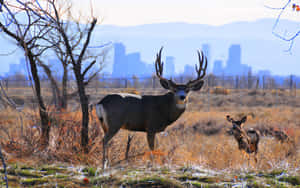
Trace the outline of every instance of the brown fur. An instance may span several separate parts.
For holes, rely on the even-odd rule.
[[[259,131],[254,129],[250,129],[246,131],[243,127],[244,123],[246,122],[247,118],[246,116],[241,119],[237,121],[232,118],[228,115],[226,117],[228,121],[232,123],[232,130],[235,140],[237,141],[239,150],[241,150],[245,151],[248,155],[250,161],[250,154],[254,152],[255,162],[257,162],[257,157],[256,157],[258,150],[258,144],[260,139],[260,135]]]

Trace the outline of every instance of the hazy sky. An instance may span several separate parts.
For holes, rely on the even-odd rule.
[[[278,16],[279,11],[268,8],[265,6],[274,7],[283,7],[288,0],[150,0],[70,0],[73,2],[74,8],[73,12],[84,16],[91,16],[90,4],[93,8],[93,15],[97,17],[99,24],[108,24],[125,26],[147,24],[173,22],[183,22],[200,24],[219,25],[227,24],[232,22],[241,21],[252,21],[263,18],[274,18]],[[292,4],[295,3],[300,5],[300,0],[292,0],[289,6],[281,17],[285,19],[289,19],[300,22],[300,12],[292,11]],[[8,57],[6,61],[11,63],[24,56],[22,52],[18,53],[15,53]],[[15,45],[8,49],[5,45],[3,48],[0,48],[0,54],[5,54],[10,52],[15,49]],[[227,47],[225,47],[221,55],[216,53],[216,58],[223,57],[220,59],[226,60],[226,58],[223,54],[227,54]],[[140,51],[136,46],[132,47],[128,45],[127,52]],[[4,65],[1,65],[0,73],[8,70],[8,64]],[[150,61],[144,53],[141,53],[142,59],[149,63]],[[265,29],[270,32],[270,36],[272,35],[270,26]],[[295,45],[300,45],[300,41],[296,40]],[[285,53],[286,48],[282,48],[282,53]],[[172,53],[179,60],[179,55]],[[276,39],[284,44],[289,45],[277,39]],[[300,70],[298,68],[292,70]],[[290,56],[294,56],[292,53]]]
[[[81,11],[81,14],[90,14],[89,3],[93,4],[93,9],[94,15],[103,20],[102,24],[127,25],[133,25],[168,22],[184,22],[205,24],[216,25],[220,25],[236,21],[246,21],[244,20],[252,21],[261,18],[270,18],[278,16],[278,10],[267,9],[265,6],[276,7],[282,7],[288,0],[150,0],[89,0],[85,1],[81,0],[73,0],[77,12]],[[300,21],[300,12],[292,11],[291,5],[288,10],[283,14],[283,18],[291,19]],[[293,0],[297,3],[300,4],[300,0]]]

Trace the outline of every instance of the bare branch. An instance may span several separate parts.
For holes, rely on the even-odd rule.
[[[91,69],[89,68],[93,68],[92,67],[96,62],[96,60],[95,60],[91,62],[87,68],[83,71],[82,75],[85,76],[85,74]]]
[[[89,44],[91,35],[94,28],[97,22],[97,20],[98,19],[94,18],[88,31],[87,39],[86,40],[83,47],[81,52],[78,58],[78,62],[82,63],[81,62],[83,57]]]
[[[272,30],[272,34],[276,37],[282,40],[290,43],[289,46],[289,48],[285,51],[290,52],[291,52],[292,47],[294,43],[294,40],[300,35],[300,31],[299,29],[296,33],[289,37],[284,36],[276,32],[276,28],[277,28],[282,15],[287,8],[291,3],[291,0],[287,0],[287,1],[282,7],[278,7],[276,8],[265,5],[264,6],[269,9],[275,10],[279,10],[280,11],[279,14],[278,14],[274,24],[273,25]]]

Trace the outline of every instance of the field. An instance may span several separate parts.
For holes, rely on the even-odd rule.
[[[300,91],[291,92],[287,90],[232,90],[220,88],[212,88],[212,89],[190,94],[187,110],[180,118],[163,132],[157,135],[156,145],[157,149],[151,154],[147,145],[145,133],[131,132],[122,129],[111,141],[109,145],[109,167],[105,171],[101,168],[102,160],[102,144],[103,132],[95,115],[95,110],[91,112],[89,129],[90,135],[90,151],[88,155],[82,153],[80,146],[80,131],[81,121],[79,105],[74,98],[70,103],[69,111],[57,113],[52,109],[51,118],[51,131],[50,146],[45,149],[39,147],[38,142],[40,132],[37,112],[29,96],[19,95],[19,91],[11,89],[8,94],[14,98],[25,102],[25,107],[20,113],[8,108],[2,108],[0,116],[0,128],[1,146],[8,166],[9,182],[12,186],[44,186],[53,187],[57,186],[82,187],[96,186],[137,187],[218,187],[244,186],[255,187],[291,187],[300,185]],[[231,124],[225,118],[226,114],[237,118],[247,114],[248,119],[244,128],[254,128],[259,130],[262,136],[259,144],[258,159],[256,164],[252,156],[249,163],[247,158],[238,148],[237,142],[230,133]],[[108,93],[117,92],[133,92],[143,94],[162,94],[164,90],[128,89],[107,89],[96,92],[90,91],[90,100],[95,103]],[[270,130],[276,130],[284,133],[289,137],[289,141],[282,141],[270,134]],[[124,160],[128,135],[133,136],[128,160]]]

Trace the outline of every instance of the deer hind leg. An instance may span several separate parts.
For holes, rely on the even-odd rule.
[[[129,156],[129,152],[131,144],[132,138],[133,140],[134,135],[132,135],[128,134],[127,146],[126,147],[125,159],[128,160]]]

